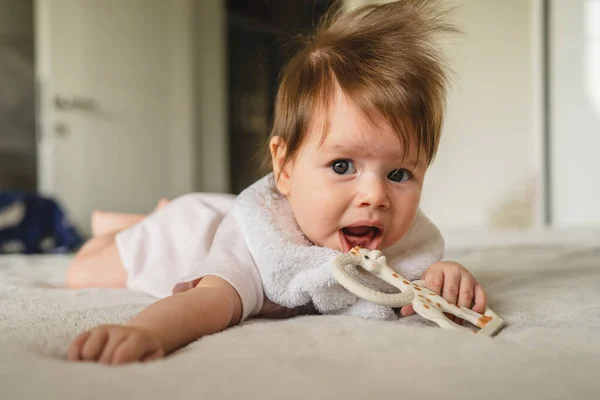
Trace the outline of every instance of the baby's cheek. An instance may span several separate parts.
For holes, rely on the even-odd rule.
[[[398,216],[393,217],[394,221],[394,227],[392,232],[387,236],[385,241],[383,244],[384,248],[393,245],[404,237],[410,229],[415,218],[416,213],[413,213],[413,215],[408,215],[406,214]]]
[[[316,208],[309,211],[309,216],[303,222],[304,229],[303,230],[308,237],[314,242],[322,242],[328,234],[330,234],[332,230],[337,230],[337,226],[322,209],[320,210]]]
[[[328,210],[316,204],[315,205],[305,210],[306,212],[302,218],[297,218],[298,223],[303,232],[311,242],[320,246],[329,247],[335,244],[337,246],[338,239],[332,240],[333,233],[337,234],[338,224],[332,217]]]

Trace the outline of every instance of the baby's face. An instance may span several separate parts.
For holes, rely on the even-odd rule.
[[[296,219],[303,232],[314,244],[346,252],[357,245],[370,249],[385,249],[402,238],[409,229],[415,217],[419,202],[426,168],[424,164],[419,164],[415,167],[416,147],[410,151],[409,156],[403,159],[404,151],[398,137],[387,123],[377,127],[370,123],[356,107],[342,96],[338,95],[330,113],[330,126],[324,142],[320,144],[322,129],[317,126],[309,134],[298,154],[285,167],[278,183],[278,188],[288,199]]]

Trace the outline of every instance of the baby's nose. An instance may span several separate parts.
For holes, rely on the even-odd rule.
[[[374,208],[388,208],[390,205],[389,197],[387,191],[386,183],[381,178],[371,177],[364,180],[361,193],[360,204],[362,206],[366,206]]]

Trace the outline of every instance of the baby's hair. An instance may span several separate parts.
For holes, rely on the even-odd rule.
[[[348,12],[341,7],[332,7],[332,11],[323,19],[316,31],[287,63],[282,71],[276,99],[273,125],[269,140],[277,135],[285,141],[286,151],[284,165],[295,156],[304,141],[313,118],[319,111],[327,115],[338,89],[354,103],[372,123],[383,117],[400,137],[406,158],[411,141],[417,146],[420,158],[428,165],[433,161],[438,148],[444,117],[447,80],[448,76],[441,52],[435,41],[437,34],[458,32],[444,17],[448,11],[436,0],[403,0],[384,4],[367,5]],[[265,164],[271,166],[271,155],[267,152]],[[324,136],[327,130],[326,116]]]

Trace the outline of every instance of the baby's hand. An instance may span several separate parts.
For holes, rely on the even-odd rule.
[[[104,364],[120,364],[137,361],[143,362],[159,358],[164,356],[165,352],[159,339],[149,331],[134,327],[117,325],[102,325],[80,334],[72,343],[68,355],[68,359],[72,361],[92,361]]]
[[[427,288],[440,295],[450,303],[470,308],[479,313],[484,313],[486,306],[486,293],[473,276],[465,267],[458,263],[447,261],[443,261],[431,265],[424,273],[422,279],[425,280]],[[413,307],[409,305],[402,308],[401,312],[403,316],[408,316],[414,313]]]

